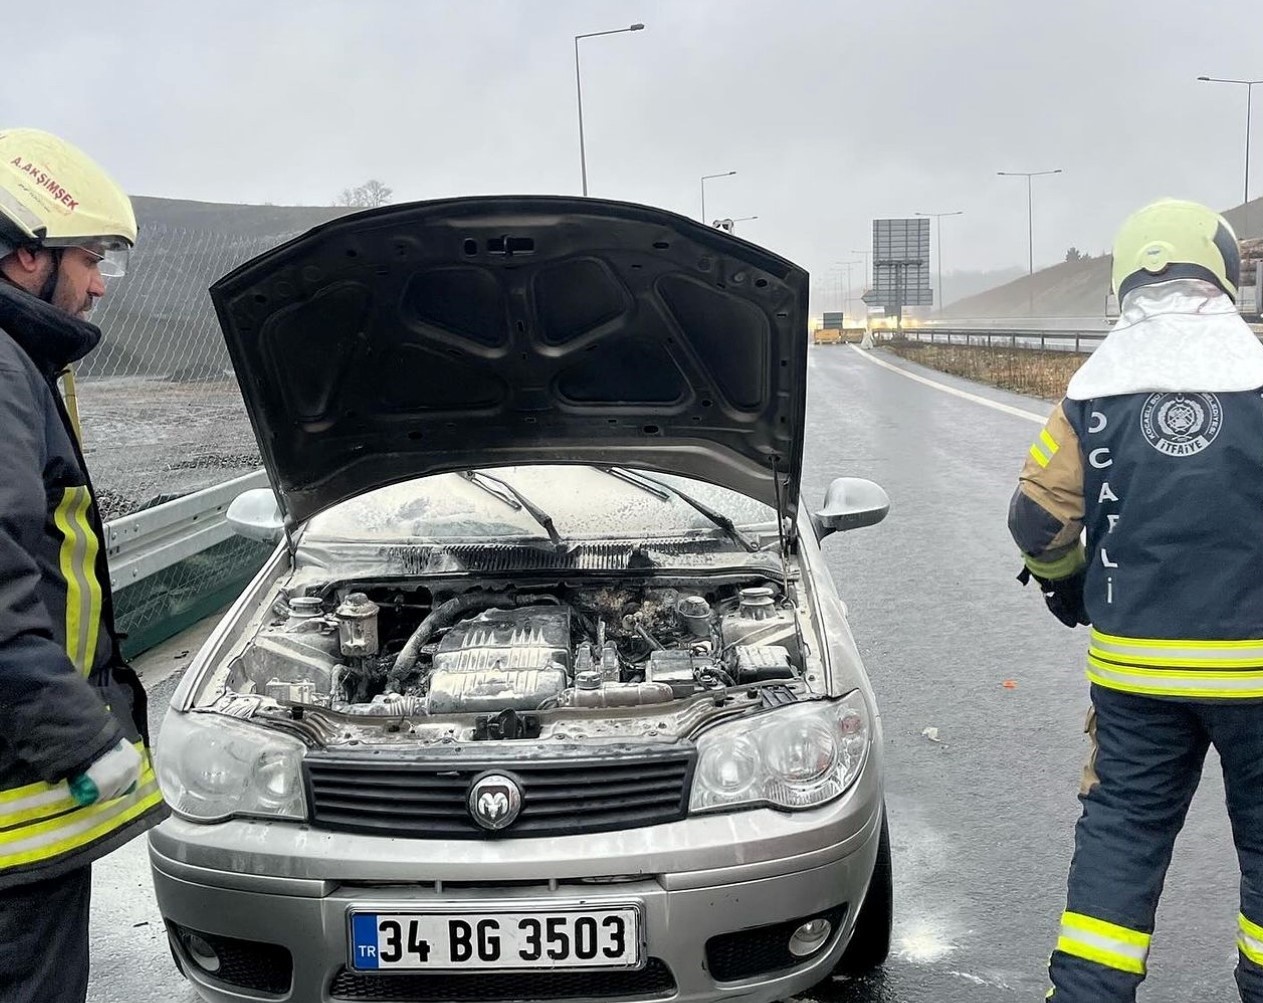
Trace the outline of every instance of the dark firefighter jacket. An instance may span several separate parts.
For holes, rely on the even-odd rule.
[[[47,878],[100,857],[158,822],[166,813],[149,758],[144,693],[135,674],[122,660],[114,627],[101,523],[80,450],[56,385],[57,373],[96,347],[100,330],[0,281],[0,888]],[[123,738],[136,744],[144,759],[140,779],[131,795],[81,808],[71,799],[66,781]]]
[[[1075,573],[1087,563],[1083,600],[1092,625],[1087,674],[1093,683],[1132,693],[1186,699],[1263,699],[1263,394],[1255,391],[1130,393],[1084,400],[1064,399],[1030,448],[1010,510],[1009,525],[1032,573],[1055,580]],[[1079,541],[1086,529],[1086,551]]]

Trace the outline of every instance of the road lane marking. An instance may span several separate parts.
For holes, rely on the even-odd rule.
[[[869,362],[889,370],[909,379],[957,397],[977,403],[1016,417],[1043,425],[1047,420],[1047,416],[1034,413],[982,397],[908,371],[876,357],[870,352],[853,345],[848,345],[851,349]]]

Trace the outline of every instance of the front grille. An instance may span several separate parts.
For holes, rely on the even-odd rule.
[[[329,991],[333,999],[357,1001],[387,1001],[391,1003],[474,1003],[510,1000],[526,1003],[566,1000],[616,1000],[622,998],[668,997],[675,994],[676,984],[670,969],[660,959],[650,959],[644,969],[634,971],[592,972],[505,972],[487,971],[466,974],[432,973],[362,973],[343,968],[335,975]]]
[[[516,762],[430,759],[424,762],[374,760],[342,754],[310,753],[303,762],[312,822],[321,827],[343,831],[416,838],[489,838],[553,836],[619,830],[676,821],[686,816],[695,750],[672,748],[615,755]],[[504,829],[490,833],[476,823],[468,810],[467,799],[472,781],[490,770],[514,778],[522,789],[522,809],[516,821]]]
[[[168,921],[167,927],[179,949],[185,966],[200,975],[234,986],[279,995],[289,992],[292,979],[292,959],[289,951],[282,946],[221,936],[190,929]],[[188,939],[190,935],[200,938],[213,949],[219,960],[219,966],[212,971],[199,962],[189,948]]]
[[[841,905],[828,911],[785,922],[712,937],[706,944],[707,963],[713,977],[719,982],[732,981],[781,972],[811,961],[836,940],[837,933],[846,916],[847,906]],[[832,931],[821,950],[807,957],[798,957],[790,953],[788,946],[791,936],[800,925],[817,918],[827,919],[832,924]]]

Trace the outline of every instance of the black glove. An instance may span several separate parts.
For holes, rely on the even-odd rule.
[[[1055,580],[1044,578],[1034,574],[1027,567],[1016,577],[1025,586],[1033,577],[1039,585],[1049,610],[1065,625],[1072,628],[1078,625],[1090,625],[1091,621],[1087,614],[1084,603],[1084,587],[1087,569],[1085,567],[1067,577]]]

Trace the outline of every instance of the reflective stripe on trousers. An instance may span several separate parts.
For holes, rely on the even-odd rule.
[[[95,571],[100,542],[90,522],[91,496],[87,486],[66,488],[54,514],[54,523],[63,538],[59,552],[59,568],[66,585],[65,628],[65,642],[67,654],[73,664],[86,676],[90,671],[96,654],[102,607],[102,587]]]
[[[1143,695],[1181,697],[1195,699],[1263,699],[1263,640],[1189,640],[1128,638],[1109,635],[1093,629],[1088,659],[1087,677],[1093,682],[1111,689]]]
[[[1255,964],[1263,967],[1263,926],[1254,923],[1248,919],[1243,914],[1239,914],[1238,921],[1239,930],[1237,945],[1242,955]]]
[[[0,870],[48,861],[105,837],[161,803],[162,798],[148,754],[138,742],[137,747],[144,758],[136,789],[130,794],[81,808],[74,803],[64,782],[57,784],[35,784],[0,793]]]
[[[1151,935],[1079,913],[1067,911],[1063,913],[1060,933],[1056,949],[1070,955],[1121,971],[1143,976],[1146,971],[1146,961],[1150,946]]]

